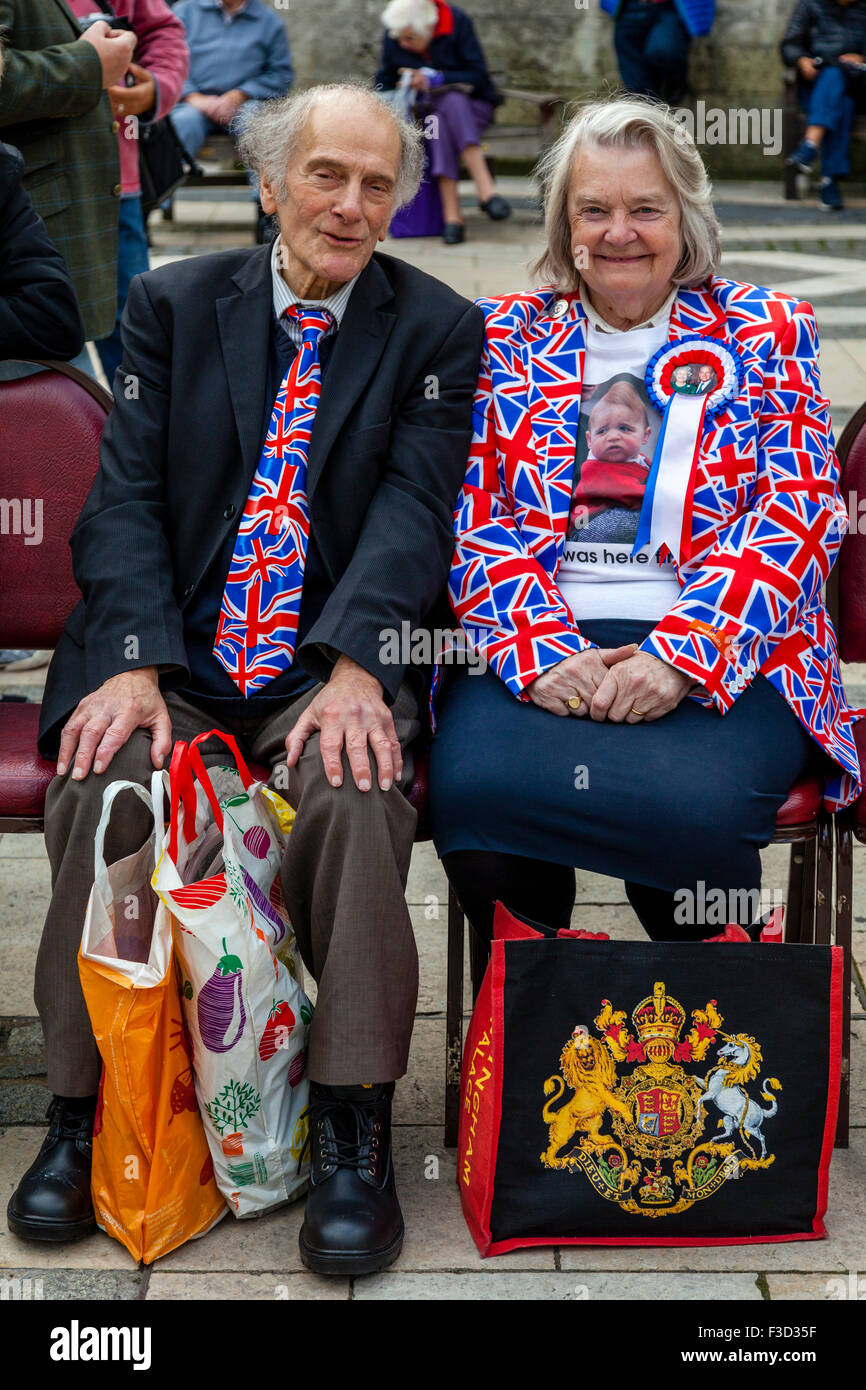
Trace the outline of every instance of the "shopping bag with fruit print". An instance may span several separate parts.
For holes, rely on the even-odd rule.
[[[163,839],[164,772],[153,775],[151,793],[137,783],[116,780],[106,788],[94,845],[95,871],[79,954],[79,972],[92,1027],[103,1062],[93,1139],[92,1194],[97,1223],[147,1264],[208,1230],[226,1211],[226,1204],[215,1183],[214,1168],[198,1111],[172,947],[171,924],[150,884]],[[154,813],[152,836],[137,852],[108,866],[104,859],[104,844],[115,798],[122,793],[137,795]]]
[[[237,1217],[255,1217],[298,1196],[306,1189],[309,1166],[306,1156],[308,1084],[305,1078],[306,1039],[312,1008],[302,988],[302,970],[281,890],[280,869],[294,813],[281,796],[253,779],[232,737],[215,731],[175,747],[171,767],[171,826],[165,851],[154,876],[154,886],[173,921],[175,949],[183,971],[183,1010],[192,1044],[195,1087],[220,1189]],[[232,751],[238,768],[220,768],[222,784],[228,777],[228,793],[218,797],[197,745],[212,737],[221,738]],[[209,824],[203,824],[200,792],[204,793],[212,814]]]

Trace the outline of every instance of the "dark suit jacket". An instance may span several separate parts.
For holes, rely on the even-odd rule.
[[[105,426],[99,472],[71,538],[74,572],[84,598],[70,617],[49,669],[40,725],[40,749],[50,756],[57,747],[60,726],[82,697],[115,674],[140,666],[160,666],[163,686],[183,686],[188,679],[182,614],[229,529],[236,528],[257,467],[262,442],[272,298],[269,245],[176,262],[133,279],[124,319],[124,357],[115,385],[116,404]],[[453,510],[465,473],[482,336],[481,311],[428,275],[397,259],[376,253],[355,286],[335,344],[314,424],[307,468],[311,524],[332,584],[331,596],[294,658],[319,679],[327,680],[334,660],[323,648],[349,655],[381,680],[388,700],[395,698],[405,668],[380,662],[383,629],[422,624],[444,590],[453,544]]]
[[[76,289],[88,340],[111,333],[117,313],[117,257],[120,181],[117,130],[107,93],[103,91],[101,64],[93,45],[78,41],[82,30],[65,0],[0,0],[0,29],[3,35],[3,70],[0,85],[0,137],[20,150],[25,164],[24,185],[53,242],[65,261]]]
[[[84,330],[72,281],[62,257],[54,246],[21,183],[23,161],[17,150],[0,142],[0,359],[67,359],[75,356],[84,345]]]

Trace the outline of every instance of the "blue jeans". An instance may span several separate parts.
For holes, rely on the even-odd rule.
[[[674,104],[682,99],[687,88],[689,36],[671,0],[653,4],[642,4],[635,0],[624,0],[614,27],[614,42],[622,83],[629,92],[656,97]]]
[[[806,113],[809,124],[824,127],[825,133],[821,146],[821,166],[823,175],[833,178],[843,177],[850,173],[850,144],[852,123],[857,105],[857,97],[864,91],[860,74],[847,72],[840,66],[827,66],[820,69],[817,77],[813,83],[800,82],[799,87],[801,104]]]
[[[150,269],[146,231],[143,218],[140,193],[123,196],[120,203],[118,235],[117,315],[115,325],[110,335],[96,341],[95,345],[110,389],[122,356],[120,328],[121,319],[128,295],[131,278]]]
[[[214,122],[195,107],[182,100],[175,106],[169,117],[177,135],[190,158],[194,159],[209,135],[228,133],[225,127]],[[258,110],[262,103],[251,98],[240,107],[232,123],[231,132],[239,132],[254,113]],[[253,171],[249,171],[249,179],[253,197],[258,201],[259,193],[259,178]]]

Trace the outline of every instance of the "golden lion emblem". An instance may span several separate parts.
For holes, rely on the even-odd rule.
[[[540,1156],[543,1164],[550,1168],[559,1169],[573,1166],[572,1154],[560,1152],[579,1134],[581,1147],[605,1148],[615,1143],[610,1136],[601,1133],[605,1112],[611,1109],[630,1121],[630,1110],[612,1091],[617,1078],[615,1065],[603,1043],[591,1037],[586,1027],[578,1026],[563,1049],[560,1058],[561,1075],[550,1076],[544,1083],[544,1094],[550,1097],[543,1109],[543,1121],[549,1125],[549,1146]],[[573,1092],[571,1099],[557,1110],[551,1109],[565,1093],[566,1083]]]

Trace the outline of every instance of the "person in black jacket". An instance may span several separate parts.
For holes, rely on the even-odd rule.
[[[24,164],[21,154],[13,146],[0,142],[0,360],[56,359],[67,360],[75,357],[84,346],[84,328],[73,283],[63,258],[53,244],[22,183]]]
[[[443,242],[450,245],[464,242],[465,232],[457,189],[461,158],[475,184],[481,207],[492,220],[503,220],[511,214],[510,204],[498,194],[479,142],[501,100],[488,73],[484,55],[470,17],[463,11],[440,0],[392,0],[381,16],[385,28],[381,64],[375,79],[376,87],[389,92],[404,88],[417,97],[416,114],[426,116],[424,126],[430,163],[430,176],[438,181],[444,216]]]
[[[850,173],[850,145],[852,121],[856,110],[862,107],[866,86],[861,68],[866,62],[866,0],[798,0],[780,45],[784,64],[797,69],[800,100],[806,112],[808,123],[803,140],[787,161],[802,171],[810,173],[820,153],[822,177],[819,189],[819,207],[824,211],[841,211],[844,203],[839,181]]]
[[[303,1263],[320,1272],[368,1273],[396,1259],[404,1231],[391,1162],[390,1111],[394,1082],[406,1069],[417,991],[417,953],[404,891],[417,819],[405,794],[412,781],[411,747],[424,721],[425,680],[395,636],[430,631],[432,612],[442,597],[453,547],[453,510],[465,473],[483,330],[481,311],[440,282],[398,259],[374,253],[395,208],[417,191],[421,168],[420,135],[371,90],[333,85],[263,104],[240,137],[241,154],[259,175],[263,209],[280,220],[273,244],[181,260],[133,279],[123,321],[123,376],[139,389],[118,394],[103,434],[99,472],[71,537],[74,572],[83,598],[68,620],[49,669],[40,723],[40,750],[59,761],[46,797],[45,823],[54,884],[36,968],[36,1001],[43,1024],[48,1081],[56,1098],[48,1140],[10,1199],[9,1228],[24,1239],[70,1240],[93,1230],[89,1149],[100,1066],[76,967],[104,787],[120,777],[148,785],[176,741],[218,728],[236,734],[245,756],[274,769],[273,779],[298,811],[282,867],[284,899],[305,960],[320,985],[308,1048],[312,1180],[301,1241]],[[127,855],[148,837],[135,797],[111,823],[110,860]],[[235,607],[227,638],[222,617],[238,555],[247,571],[228,594]],[[203,742],[205,760],[222,745]],[[312,407],[305,392],[320,377]]]

